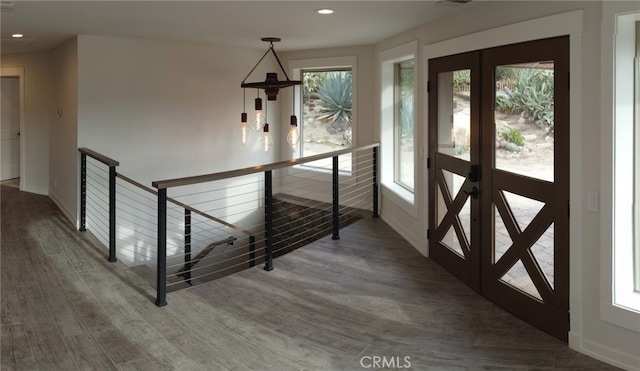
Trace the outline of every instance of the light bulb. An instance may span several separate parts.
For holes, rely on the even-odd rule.
[[[264,126],[263,131],[262,146],[265,152],[269,152],[273,143],[271,137],[269,133],[268,123],[265,123]]]
[[[287,135],[287,141],[289,144],[292,151],[292,153],[296,151],[299,140],[299,131],[297,125],[297,118],[294,114],[291,117],[291,123],[289,131]]]
[[[262,99],[260,98],[256,98],[255,101],[255,109],[253,117],[253,124],[256,131],[259,131],[263,129],[264,119],[264,112],[262,109]]]
[[[247,122],[247,114],[242,112],[241,117],[240,129],[241,131],[241,145],[246,146],[248,141],[248,137],[250,132],[250,130],[249,126]]]

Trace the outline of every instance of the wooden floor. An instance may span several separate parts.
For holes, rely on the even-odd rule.
[[[1,186],[1,370],[355,370],[372,369],[374,357],[384,357],[387,366],[409,366],[415,370],[500,369],[610,369],[607,365],[568,349],[567,345],[515,318],[460,284],[436,264],[418,254],[412,247],[380,220],[362,220],[342,230],[339,242],[327,237],[275,260],[275,270],[268,272],[258,267],[193,288],[169,294],[167,307],[157,308],[153,303],[155,290],[120,263],[107,263],[106,250],[86,235],[75,231],[47,197],[23,193],[14,188]]]

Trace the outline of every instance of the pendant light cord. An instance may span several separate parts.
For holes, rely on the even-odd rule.
[[[273,42],[271,42],[268,49],[267,50],[256,64],[250,71],[244,79],[243,78],[242,84],[244,84],[249,76],[253,73],[258,66],[263,60],[269,52],[270,50],[273,54],[278,64],[285,76],[287,81],[291,81],[290,80],[286,72],[283,67],[281,62],[279,58],[275,52]]]

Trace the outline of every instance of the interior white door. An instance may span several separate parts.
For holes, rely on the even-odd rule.
[[[2,77],[0,83],[1,96],[0,105],[1,116],[0,125],[0,181],[17,178],[20,176],[20,82],[19,77]]]

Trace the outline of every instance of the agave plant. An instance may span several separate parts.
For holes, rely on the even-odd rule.
[[[339,121],[347,124],[351,122],[352,112],[352,77],[350,71],[341,71],[339,72],[333,72],[329,73],[318,90],[318,99],[315,104],[320,107],[318,119],[331,123]]]

